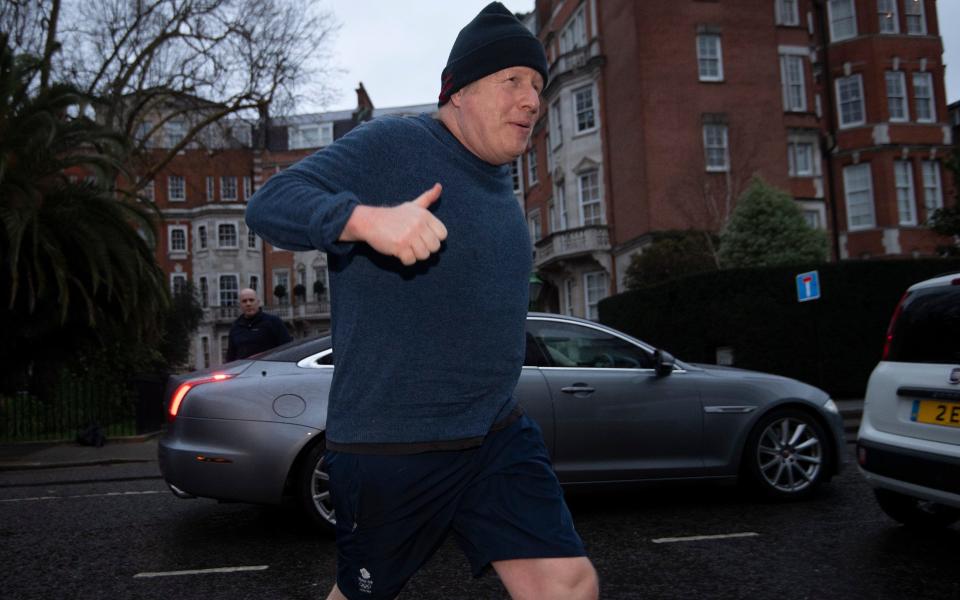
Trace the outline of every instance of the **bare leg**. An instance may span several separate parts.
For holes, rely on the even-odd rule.
[[[327,598],[327,600],[348,600],[340,591],[336,584],[335,584]]]
[[[546,558],[493,561],[493,566],[513,600],[595,600],[600,596],[597,575],[590,561],[585,557],[570,557],[568,558]]]

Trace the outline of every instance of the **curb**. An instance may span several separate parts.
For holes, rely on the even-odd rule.
[[[20,442],[5,444],[3,452],[0,452],[0,472],[51,469],[62,468],[158,462],[156,458],[133,457],[129,458],[119,457],[109,451],[109,447],[129,447],[133,444],[143,444],[151,441],[160,436],[160,431],[131,436],[119,436],[107,438],[106,443],[95,451],[99,452],[104,448],[108,448],[102,457],[79,459],[68,455],[75,453],[69,448],[86,449],[92,447],[82,446],[70,440]],[[51,457],[30,456],[36,453],[42,453],[48,450],[53,450]]]
[[[29,462],[14,462],[0,463],[0,472],[53,469],[62,468],[96,466],[104,466],[116,464],[130,464],[156,462],[156,460],[142,459],[114,459],[101,459],[89,461],[59,462],[27,463]]]

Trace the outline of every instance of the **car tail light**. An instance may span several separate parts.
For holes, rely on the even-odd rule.
[[[886,336],[881,360],[888,361],[893,340],[896,323],[902,312],[904,304],[910,293],[906,292],[902,297],[898,303],[891,318],[888,328]]]
[[[216,373],[211,376],[189,380],[178,386],[173,395],[170,402],[167,417],[168,422],[172,422],[177,416],[183,401],[190,390],[202,384],[217,382],[226,380],[235,376],[232,374],[220,373]]]

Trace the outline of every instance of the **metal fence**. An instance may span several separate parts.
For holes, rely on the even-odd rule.
[[[19,393],[13,396],[0,396],[0,442],[75,440],[80,433],[93,428],[107,437],[128,436],[159,430],[162,418],[163,381],[159,378],[141,379],[125,384],[118,382],[102,382],[65,377],[56,383],[48,398],[41,399],[27,393]]]

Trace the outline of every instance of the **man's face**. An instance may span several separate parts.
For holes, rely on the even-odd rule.
[[[240,291],[239,300],[242,312],[244,316],[251,317],[257,313],[260,307],[260,304],[254,291],[246,290]]]
[[[457,118],[463,144],[478,157],[491,164],[498,165],[509,163],[525,151],[539,112],[543,80],[537,71],[528,67],[520,66],[503,69],[474,82],[457,92],[451,100],[458,109]]]

